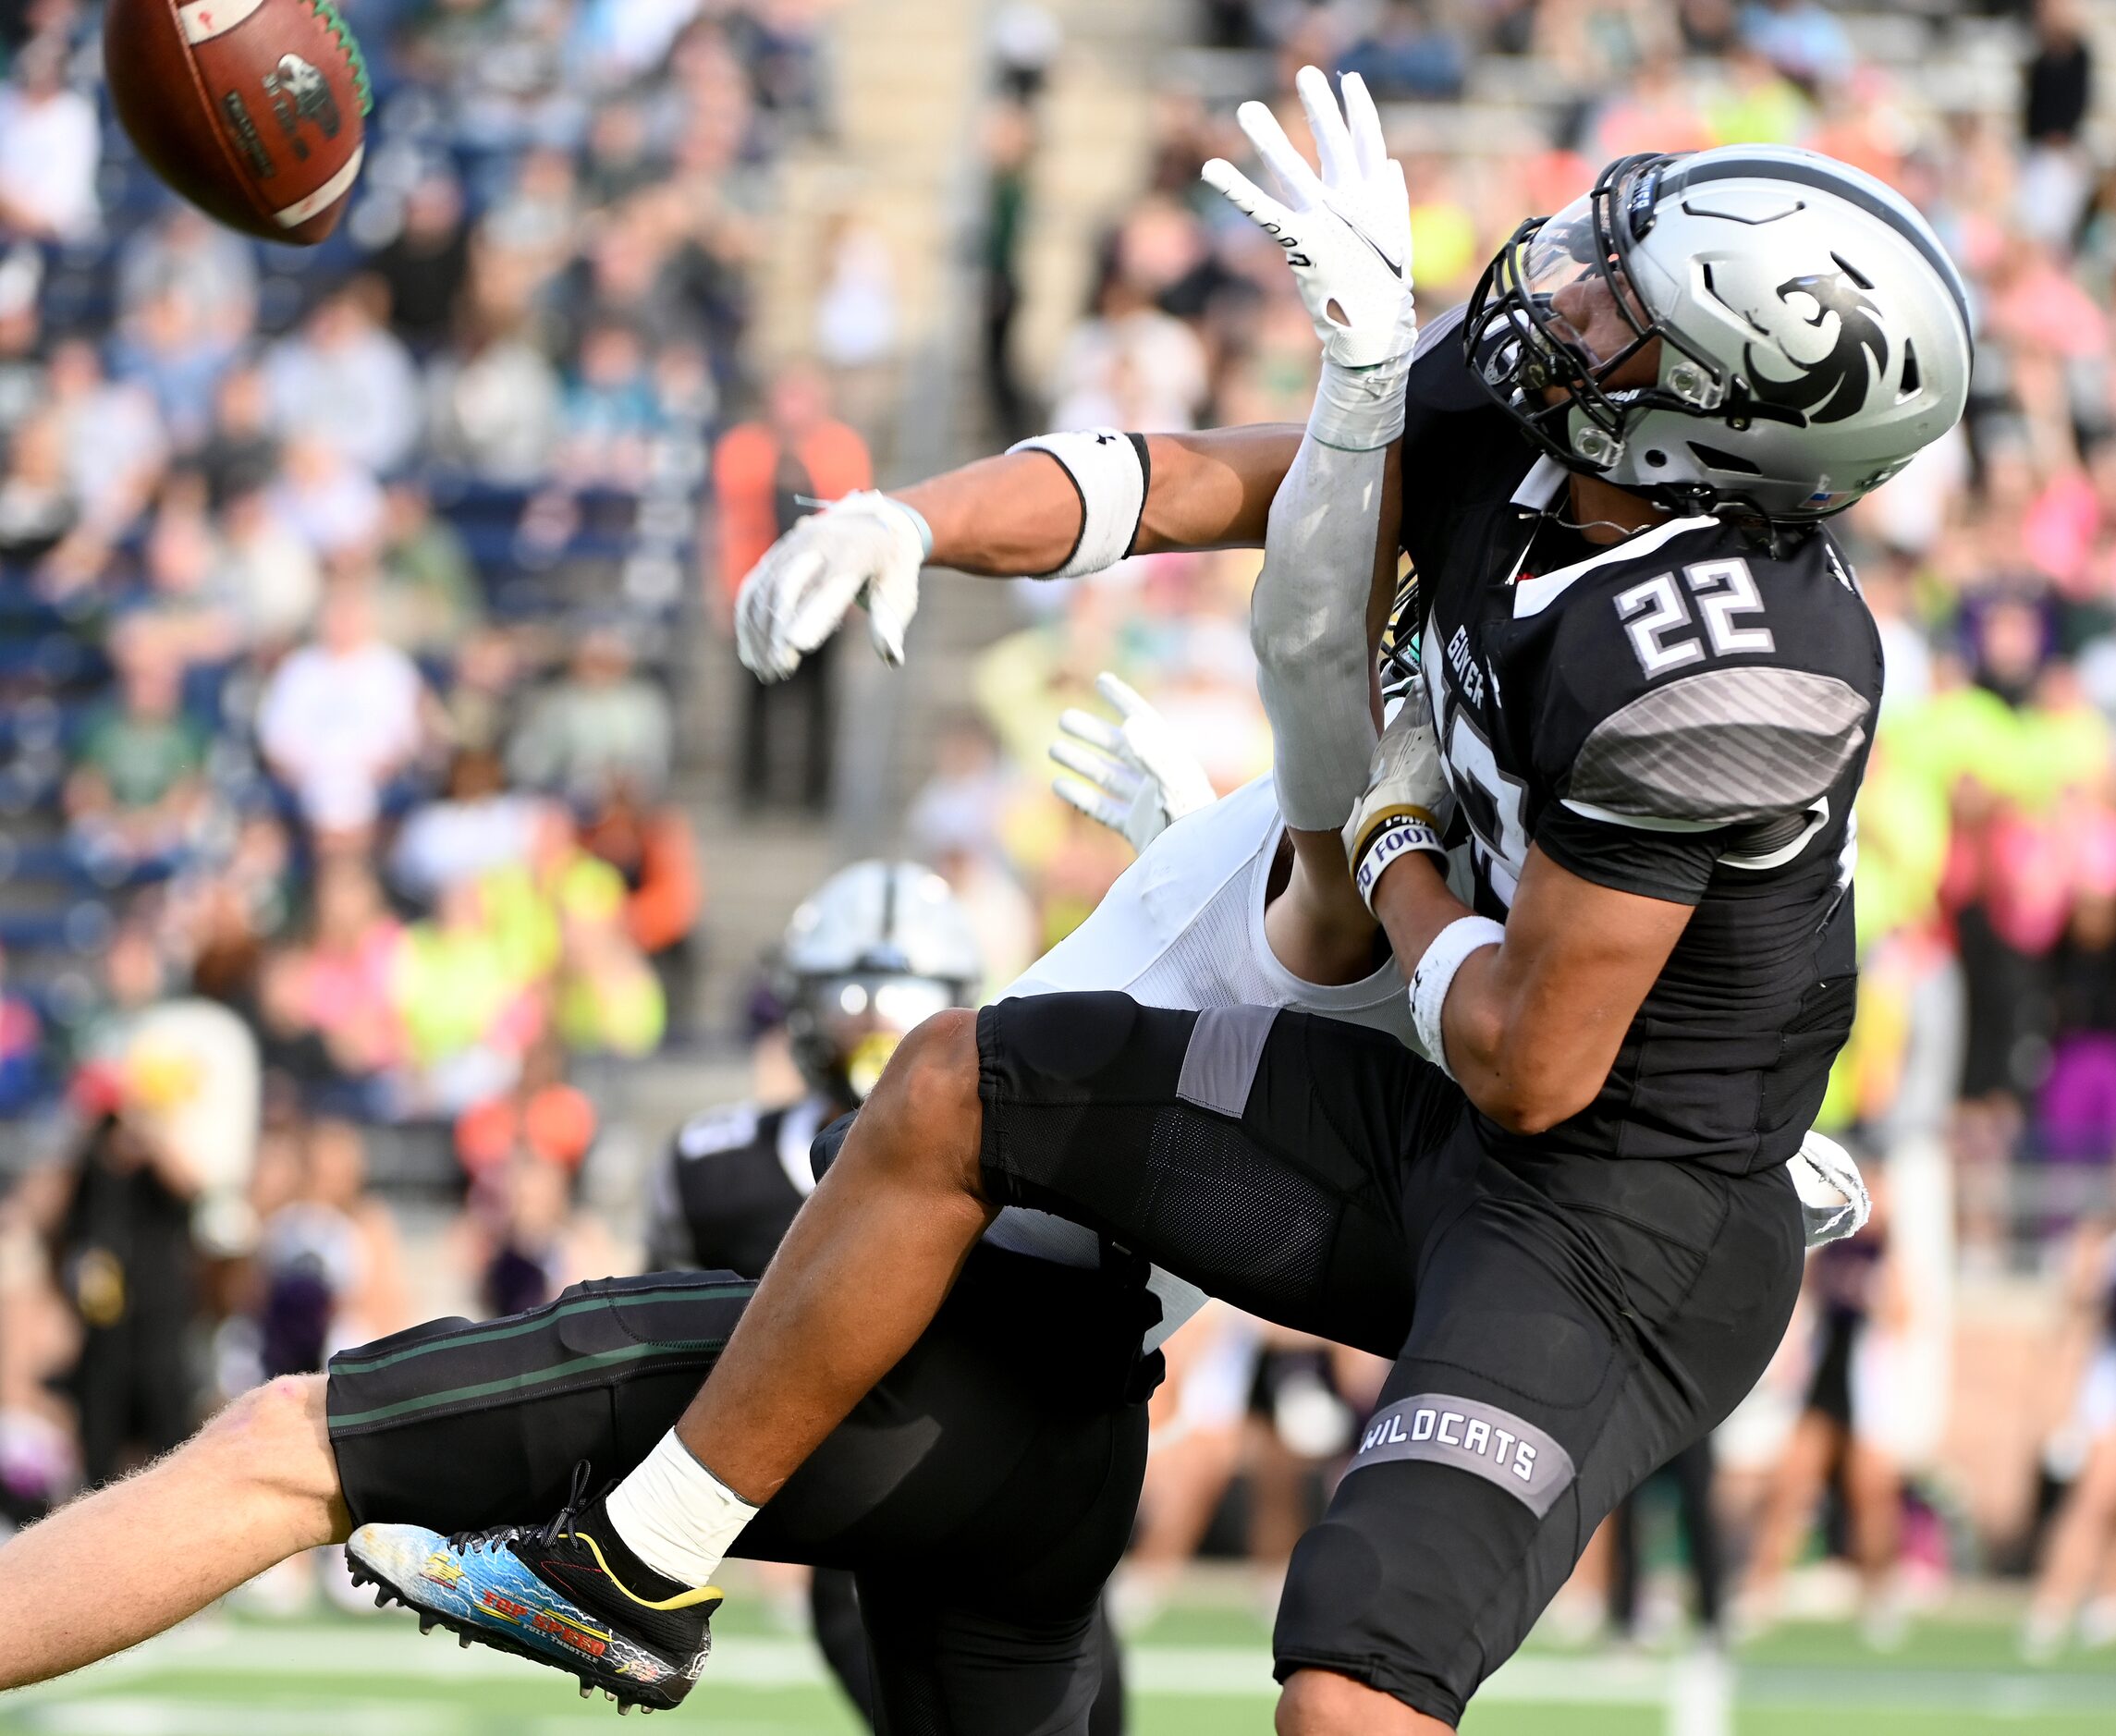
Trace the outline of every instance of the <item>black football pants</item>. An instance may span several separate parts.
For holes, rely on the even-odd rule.
[[[1388,1034],[1311,1015],[1237,1006],[1191,1013],[1145,1008],[1119,994],[1068,994],[1004,1001],[979,1013],[984,1179],[992,1199],[1066,1216],[1254,1314],[1394,1359],[1379,1404],[1325,1518],[1295,1548],[1274,1635],[1278,1674],[1316,1667],[1352,1677],[1452,1726],[1480,1682],[1514,1651],[1608,1510],[1651,1472],[1711,1428],[1748,1392],[1782,1338],[1800,1281],[1804,1237],[1797,1199],[1781,1166],[1741,1176],[1670,1162],[1621,1161],[1561,1151],[1497,1159],[1460,1087]]]

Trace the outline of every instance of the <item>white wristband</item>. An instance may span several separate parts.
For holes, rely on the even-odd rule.
[[[1409,992],[1414,1030],[1430,1060],[1450,1080],[1455,1078],[1446,1060],[1442,1018],[1445,1002],[1457,972],[1471,954],[1487,946],[1502,943],[1506,935],[1502,924],[1485,917],[1473,915],[1460,918],[1444,927],[1434,938],[1413,970]]]
[[[1150,462],[1144,436],[1108,428],[1038,434],[1009,448],[1009,452],[1042,451],[1052,457],[1067,473],[1082,501],[1082,520],[1079,537],[1065,562],[1037,578],[1074,578],[1102,571],[1128,556],[1135,542],[1150,482]]]

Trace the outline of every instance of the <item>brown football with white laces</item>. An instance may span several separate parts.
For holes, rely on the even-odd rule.
[[[343,214],[363,161],[365,117],[371,104],[367,71],[356,40],[331,0],[109,0],[104,23],[106,76],[116,112],[143,157],[169,187],[227,226],[263,238],[299,245],[315,245],[333,232]]]

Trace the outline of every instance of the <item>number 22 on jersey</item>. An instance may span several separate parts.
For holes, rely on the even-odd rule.
[[[1776,648],[1768,627],[1740,625],[1741,617],[1763,615],[1765,607],[1746,560],[1727,558],[1693,564],[1682,568],[1682,581],[1697,610],[1694,617],[1671,570],[1619,592],[1613,602],[1644,673],[1650,678],[1712,657],[1743,653],[1768,654]]]
[[[1769,655],[1777,647],[1770,629],[1755,620],[1766,609],[1748,562],[1731,556],[1698,562],[1649,578],[1615,593],[1614,607],[1644,674],[1651,679],[1715,658],[1742,654]],[[1525,784],[1500,766],[1489,740],[1450,688],[1450,669],[1437,669],[1433,708],[1445,762],[1493,893],[1510,905],[1530,846],[1524,818]],[[1465,641],[1462,656],[1448,659],[1455,681],[1474,678]]]

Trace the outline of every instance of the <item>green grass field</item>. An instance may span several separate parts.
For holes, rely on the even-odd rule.
[[[1465,1736],[2110,1736],[2116,1731],[2116,1653],[2069,1655],[2047,1669],[2018,1662],[2008,1624],[1991,1616],[1926,1620],[1900,1651],[1877,1657],[1848,1628],[1794,1624],[1742,1651],[1731,1670],[1731,1723],[1708,1671],[1670,1657],[1533,1645],[1492,1682],[1464,1724]],[[441,1634],[421,1640],[409,1618],[395,1610],[368,1619],[319,1615],[287,1622],[217,1614],[72,1681],[0,1699],[0,1736],[562,1736],[613,1728],[614,1707],[581,1701],[571,1683],[488,1650],[460,1650]],[[1200,1604],[1175,1608],[1129,1648],[1136,1736],[1267,1736],[1272,1698],[1265,1628],[1248,1610]],[[838,1700],[805,1640],[770,1629],[752,1600],[728,1607],[713,1664],[680,1718],[713,1736],[855,1736],[860,1727]]]

